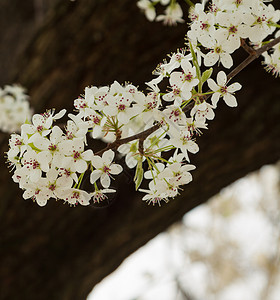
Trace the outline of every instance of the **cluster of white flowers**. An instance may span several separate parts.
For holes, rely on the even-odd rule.
[[[143,10],[146,16],[149,21],[162,21],[166,25],[175,25],[178,23],[183,23],[184,21],[183,16],[183,12],[181,6],[176,2],[178,1],[170,0],[140,0],[137,2],[137,6],[142,10]],[[166,6],[164,13],[157,16],[155,6],[159,3],[164,6]]]
[[[20,126],[27,120],[31,120],[32,112],[29,105],[28,98],[29,97],[25,94],[25,90],[21,86],[17,85],[6,85],[2,90],[0,87],[0,130],[9,133],[16,132],[20,131]]]
[[[233,64],[230,54],[241,46],[241,38],[261,45],[264,37],[273,32],[279,19],[279,11],[275,11],[271,5],[266,6],[263,1],[237,0],[216,1],[211,2],[209,11],[204,13],[205,3],[195,5],[191,12],[192,21],[191,29],[188,33],[188,48],[179,50],[157,68],[154,73],[156,77],[147,84],[150,91],[146,94],[130,83],[122,85],[115,81],[111,86],[98,87],[94,86],[85,88],[85,94],[74,101],[77,114],[70,114],[64,131],[53,123],[65,115],[65,109],[57,114],[49,111],[42,115],[35,114],[32,118],[32,124],[25,123],[21,128],[21,134],[12,134],[9,144],[10,148],[7,154],[9,161],[15,169],[13,179],[24,191],[23,197],[32,199],[42,206],[51,198],[60,199],[72,205],[78,204],[89,205],[90,201],[99,202],[106,198],[105,193],[116,192],[110,188],[112,176],[120,174],[125,166],[114,163],[115,153],[124,157],[124,161],[128,168],[135,168],[134,182],[137,190],[145,193],[143,200],[153,204],[166,202],[178,195],[182,185],[189,183],[192,179],[191,171],[196,167],[190,164],[189,153],[194,154],[200,151],[195,138],[208,126],[207,122],[215,117],[214,111],[220,98],[230,107],[238,106],[234,93],[242,88],[239,83],[228,84],[229,79],[223,70],[217,72],[216,81],[211,78],[212,68],[201,71],[202,61],[206,68],[220,62],[228,69]],[[88,147],[88,138],[101,139],[108,143],[106,148],[95,153]],[[81,189],[83,180],[88,179],[93,189],[87,192]],[[163,81],[169,88],[165,91],[161,91],[160,86]],[[274,53],[280,50],[275,46]],[[256,36],[256,31],[262,32]],[[143,181],[144,178],[151,181]]]
[[[232,67],[233,63],[231,54],[241,46],[241,39],[248,39],[253,44],[257,46],[262,44],[263,40],[273,33],[280,18],[280,12],[274,8],[272,4],[267,5],[263,2],[271,2],[262,0],[215,0],[209,1],[205,0],[200,3],[190,7],[189,19],[191,20],[190,29],[187,34],[192,43],[195,47],[198,54],[204,57],[204,64],[207,66],[212,66],[219,62],[226,68]],[[146,16],[149,21],[163,21],[164,24],[173,25],[183,22],[183,11],[180,5],[176,0],[172,1],[168,0],[141,0],[136,3],[140,9],[144,11]],[[263,53],[265,69],[274,75],[279,77],[280,69],[280,50],[279,45],[274,47],[268,52]],[[159,3],[167,7],[163,15],[156,15],[155,6]],[[200,48],[211,50],[204,53]]]
[[[280,11],[275,9],[271,4],[267,5],[261,0],[214,0],[209,3],[208,9],[205,13],[205,3],[196,5],[190,9],[190,18],[192,22],[189,30],[187,34],[193,45],[196,45],[196,50],[204,59],[205,66],[212,66],[219,62],[226,68],[232,67],[233,63],[231,54],[241,46],[241,39],[247,39],[255,45],[262,45],[263,40],[275,31],[277,23],[280,18]],[[208,50],[206,54],[201,50],[201,45]]]
[[[13,177],[14,181],[19,183],[20,188],[25,190],[23,195],[24,199],[31,198],[41,206],[44,206],[50,198],[61,199],[68,203],[73,205],[77,203],[84,205],[88,205],[91,198],[93,197],[93,201],[99,202],[105,192],[114,192],[114,190],[108,189],[110,182],[110,174],[119,174],[122,170],[121,166],[111,163],[114,157],[114,152],[111,150],[104,152],[102,158],[94,155],[91,149],[85,150],[86,136],[88,129],[87,125],[82,122],[77,124],[72,120],[68,120],[65,132],[57,125],[53,126],[54,122],[59,119],[65,114],[66,110],[62,110],[57,115],[50,111],[43,114],[35,114],[32,118],[32,124],[27,124],[22,125],[21,134],[12,134],[9,143],[10,148],[7,154],[9,160],[15,170]],[[85,173],[89,169],[93,169],[90,179],[93,184],[100,178],[101,185],[106,189],[101,191],[95,183],[94,191],[90,193],[79,189],[82,180]]]

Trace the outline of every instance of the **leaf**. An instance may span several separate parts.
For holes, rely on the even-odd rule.
[[[142,159],[138,161],[135,174],[134,179],[136,191],[137,191],[142,182],[144,173],[142,165]]]
[[[202,83],[206,82],[211,76],[212,74],[213,68],[211,68],[203,72],[202,77],[201,76]]]

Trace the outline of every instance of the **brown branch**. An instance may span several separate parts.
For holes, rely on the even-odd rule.
[[[144,131],[129,137],[117,140],[112,143],[108,144],[107,147],[97,152],[96,155],[101,155],[106,151],[110,149],[116,148],[123,144],[127,143],[136,139],[140,139],[144,140],[146,138],[151,134],[161,127],[161,125],[162,124],[158,123],[156,124],[150,128]]]
[[[256,52],[256,50],[248,45],[245,40],[246,39],[241,39],[241,45],[244,50],[250,55],[255,54]]]
[[[138,150],[141,155],[145,154],[144,153],[144,142],[145,138],[140,138],[139,141]]]
[[[246,67],[263,53],[270,49],[274,46],[280,42],[280,37],[277,37],[272,41],[265,45],[261,47],[252,53],[242,62],[232,71],[228,74],[227,79],[228,77],[228,82],[239,73]]]

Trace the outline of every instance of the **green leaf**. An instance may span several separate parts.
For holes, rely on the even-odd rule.
[[[138,189],[141,184],[143,179],[144,171],[142,165],[142,159],[138,161],[135,174],[134,178],[135,186],[136,190],[138,190]]]
[[[201,76],[202,83],[203,83],[209,79],[212,74],[213,68],[211,68],[203,72],[202,77]]]

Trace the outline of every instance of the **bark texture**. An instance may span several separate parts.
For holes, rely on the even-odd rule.
[[[95,284],[111,272],[130,254],[173,223],[180,220],[185,213],[207,200],[225,186],[266,164],[277,162],[280,157],[280,96],[279,79],[274,79],[263,70],[258,60],[236,78],[245,87],[237,94],[239,107],[231,109],[220,103],[215,120],[209,123],[209,130],[197,140],[201,151],[195,156],[191,156],[191,161],[198,167],[193,173],[194,181],[186,187],[180,196],[161,208],[149,206],[141,201],[141,194],[135,193],[131,175],[128,171],[113,183],[118,192],[111,200],[111,205],[105,208],[83,207],[71,208],[59,202],[51,201],[43,209],[33,203],[22,199],[22,192],[12,180],[2,157],[0,179],[0,299],[46,299],[69,300],[85,299]],[[186,31],[186,25],[168,28],[156,23],[149,23],[139,11],[134,2],[126,0],[88,0],[72,2],[63,0],[52,1],[6,1],[1,1],[1,40],[0,57],[2,69],[0,80],[1,86],[8,83],[17,82],[28,88],[32,106],[39,112],[51,107],[72,109],[74,100],[87,85],[105,85],[117,80],[121,82],[130,81],[144,89],[144,82],[152,78],[151,71],[167,54],[183,46],[183,38]],[[1,151],[7,151],[7,137],[1,134]],[[242,60],[239,54],[234,61]],[[17,10],[18,16],[13,16]]]

